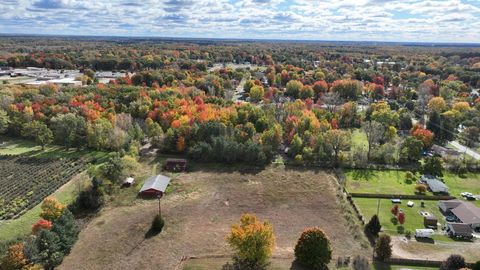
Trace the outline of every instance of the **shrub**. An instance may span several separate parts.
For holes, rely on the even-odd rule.
[[[410,239],[412,235],[412,232],[409,230],[408,229],[405,233],[406,238]]]
[[[465,261],[465,259],[460,255],[453,254],[448,257],[447,260],[442,263],[440,267],[440,270],[456,270],[467,267],[466,266]]]
[[[473,265],[472,270],[480,270],[480,261],[478,261]]]
[[[269,222],[261,222],[252,214],[243,214],[240,219],[240,223],[232,225],[230,234],[227,237],[227,241],[235,251],[235,257],[238,263],[245,265],[243,266],[255,267],[258,269],[264,268],[268,263],[268,259],[270,258],[275,242],[273,231],[273,228]]]
[[[381,225],[379,219],[377,215],[374,215],[370,220],[365,226],[365,231],[368,235],[377,237],[381,229]]]
[[[397,218],[400,224],[403,225],[405,222],[405,213],[403,212],[399,212]]]
[[[383,235],[380,235],[375,245],[375,252],[376,256],[380,261],[384,261],[392,256],[392,251],[391,238],[390,236],[386,234],[381,234]]]
[[[353,260],[352,264],[352,268],[355,270],[369,270],[370,268],[369,262],[367,258],[363,256],[357,255]]]
[[[396,204],[392,207],[391,212],[394,216],[397,216],[399,211],[399,206]]]
[[[152,222],[151,229],[152,231],[156,233],[160,233],[163,229],[165,223],[163,219],[160,215],[156,214]]]
[[[415,190],[420,194],[425,194],[427,190],[427,187],[423,184],[418,184],[415,186]]]
[[[23,249],[23,244],[19,243],[13,245],[8,248],[8,250],[5,255],[0,262],[1,262],[0,269],[11,270],[17,269],[21,269],[28,264],[24,254]]]
[[[40,217],[41,217],[46,220],[52,221],[59,217],[63,212],[65,208],[65,206],[59,202],[58,201],[58,200],[52,197],[47,197],[43,202],[41,206],[42,212],[41,210]]]
[[[32,232],[33,234],[37,234],[39,230],[43,229],[50,230],[52,227],[52,222],[44,219],[40,219],[33,225],[32,226]]]
[[[330,262],[332,255],[332,251],[329,239],[321,229],[317,228],[307,228],[302,234],[297,243],[294,250],[296,259],[299,263],[308,267],[317,268],[322,268]]]
[[[407,171],[405,175],[405,179],[408,184],[413,183],[411,182],[415,182],[415,177],[414,173],[410,172],[412,171]]]

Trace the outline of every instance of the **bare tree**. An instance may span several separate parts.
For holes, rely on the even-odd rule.
[[[326,105],[328,110],[331,112],[333,112],[336,107],[341,104],[342,104],[342,101],[338,93],[334,92],[327,92],[321,97],[321,101]]]
[[[385,132],[385,129],[383,125],[375,121],[366,121],[362,123],[362,129],[365,133],[367,138],[368,147],[367,156],[367,160],[370,161],[370,158],[371,150],[375,145],[379,144],[381,139],[382,139]]]

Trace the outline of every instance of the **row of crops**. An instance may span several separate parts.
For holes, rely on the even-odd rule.
[[[59,159],[43,158],[38,158],[22,156],[18,156],[0,155],[0,220],[12,219],[18,217],[39,203],[46,197],[66,183],[73,177],[85,169],[86,163],[81,159],[77,159],[63,158]]]

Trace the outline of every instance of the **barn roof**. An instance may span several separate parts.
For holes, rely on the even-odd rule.
[[[147,190],[153,189],[160,192],[164,193],[170,181],[170,178],[166,176],[162,175],[156,175],[148,178],[143,185],[140,191],[140,193],[141,193]]]
[[[473,230],[472,229],[468,224],[458,223],[447,223],[447,227],[448,225],[453,231],[455,233],[463,235],[468,235],[472,234]]]
[[[476,207],[473,203],[464,202],[450,211],[465,224],[480,224],[480,208]]]
[[[438,202],[439,207],[446,211],[446,210],[450,210],[457,207],[463,203],[463,202],[457,199],[452,199],[454,200],[443,200]]]
[[[426,183],[432,192],[435,193],[441,192],[444,193],[448,193],[448,187],[441,181],[429,175],[424,175],[423,177],[422,175],[422,180]]]

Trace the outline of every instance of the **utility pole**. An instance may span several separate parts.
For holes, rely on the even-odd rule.
[[[379,215],[380,201],[380,199],[379,197],[377,204],[377,218]]]
[[[160,200],[162,196],[160,193],[158,196],[158,214],[161,219],[161,200]]]

